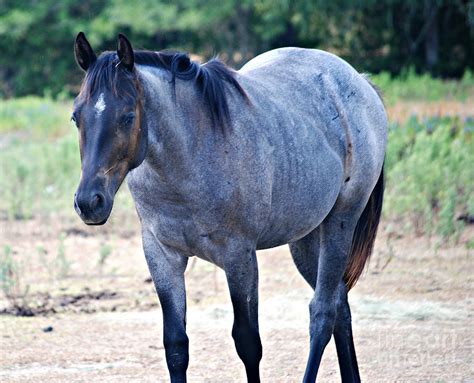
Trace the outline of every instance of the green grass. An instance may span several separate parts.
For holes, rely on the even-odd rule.
[[[437,101],[450,99],[453,100],[464,101],[469,98],[474,96],[474,76],[472,72],[466,71],[463,77],[460,81],[452,80],[445,80],[434,78],[427,74],[418,76],[412,68],[394,79],[389,73],[385,72],[375,75],[370,76],[371,80],[375,84],[383,91],[384,99],[390,106],[398,101]]]
[[[36,212],[48,213],[58,211],[70,210],[72,205],[72,197],[75,185],[79,180],[80,168],[77,139],[73,134],[69,134],[64,137],[50,142],[46,140],[37,142],[29,141],[15,140],[0,152],[0,171],[3,175],[0,179],[0,209],[8,214],[8,218],[25,219],[30,218]]]
[[[393,125],[390,130],[386,162],[386,195],[384,205],[384,217],[402,222],[408,230],[415,230],[420,233],[437,234],[447,238],[456,237],[462,230],[463,222],[457,219],[462,215],[474,215],[474,140],[474,119],[466,120],[439,118],[422,121],[413,118],[403,126]],[[34,216],[57,214],[67,217],[75,215],[72,206],[73,196],[80,178],[80,166],[77,133],[69,119],[71,104],[36,98],[25,98],[3,102],[0,107],[0,215],[12,219],[28,219]],[[118,193],[114,209],[125,212],[133,210],[131,198],[126,188]],[[393,80],[393,85],[404,80]],[[466,83],[473,82],[469,78]]]
[[[0,134],[19,132],[24,136],[37,139],[53,139],[64,135],[73,125],[69,122],[72,108],[72,102],[58,102],[48,98],[43,98],[32,96],[23,98],[4,100],[0,100]]]

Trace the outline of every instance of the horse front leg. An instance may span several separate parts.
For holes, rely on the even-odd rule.
[[[189,360],[189,343],[186,331],[186,297],[184,275],[188,258],[179,254],[172,250],[165,247],[159,242],[155,238],[152,233],[143,232],[143,244],[146,260],[162,307],[163,317],[163,335],[166,358],[168,368],[171,382],[176,383],[186,382],[186,372]]]
[[[262,347],[259,333],[258,320],[258,269],[255,249],[246,249],[242,253],[236,254],[228,254],[225,264],[225,271],[234,311],[234,321],[232,334],[237,352],[245,367],[248,382],[260,382],[259,370],[259,366],[262,355]]]

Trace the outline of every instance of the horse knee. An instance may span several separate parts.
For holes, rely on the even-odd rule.
[[[343,322],[348,322],[350,323],[352,319],[351,313],[347,302],[338,302],[337,306],[336,321],[338,322],[342,321]]]
[[[336,308],[331,305],[324,305],[319,304],[313,300],[310,304],[310,333],[311,339],[317,339],[317,341],[327,345],[332,335],[334,329],[336,318]]]
[[[345,289],[345,285],[341,287],[341,292],[338,296],[336,303],[336,324],[335,322],[336,329],[341,329],[351,327],[352,318],[350,309],[349,304],[347,298],[347,293]]]

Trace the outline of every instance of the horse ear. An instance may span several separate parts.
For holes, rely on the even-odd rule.
[[[127,70],[132,71],[134,66],[134,54],[132,46],[130,42],[125,35],[120,33],[118,36],[118,44],[117,53],[120,61],[120,65],[124,66]]]
[[[84,71],[87,71],[91,64],[95,62],[97,58],[83,32],[79,32],[76,38],[75,43],[74,49],[75,53],[75,57],[78,64]]]

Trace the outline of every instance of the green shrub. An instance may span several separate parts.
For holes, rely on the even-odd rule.
[[[462,123],[457,119],[438,118],[427,120],[423,124],[413,117],[405,126],[393,125],[389,133],[389,141],[386,158],[387,180],[384,213],[387,218],[400,217],[418,232],[441,235],[446,239],[458,233],[462,227],[462,221],[457,219],[462,215],[474,215],[474,165],[474,144],[473,139],[474,121],[468,120]]]
[[[11,296],[13,291],[15,290],[17,266],[14,259],[12,255],[12,249],[10,245],[3,245],[3,252],[0,253],[0,288],[4,295],[7,297]]]
[[[27,311],[29,304],[29,297],[30,285],[23,283],[22,276],[24,273],[24,269],[23,264],[18,262],[13,255],[13,248],[9,245],[4,245],[3,250],[0,254],[0,289],[12,308],[22,308]]]
[[[390,105],[400,101],[406,100],[435,101],[449,99],[464,101],[469,97],[474,96],[474,77],[471,71],[466,71],[461,81],[449,80],[445,80],[434,78],[427,74],[421,75],[417,75],[413,68],[404,72],[399,76],[394,78],[387,72],[382,72],[378,74],[370,76],[371,80],[383,91],[385,101]]]

